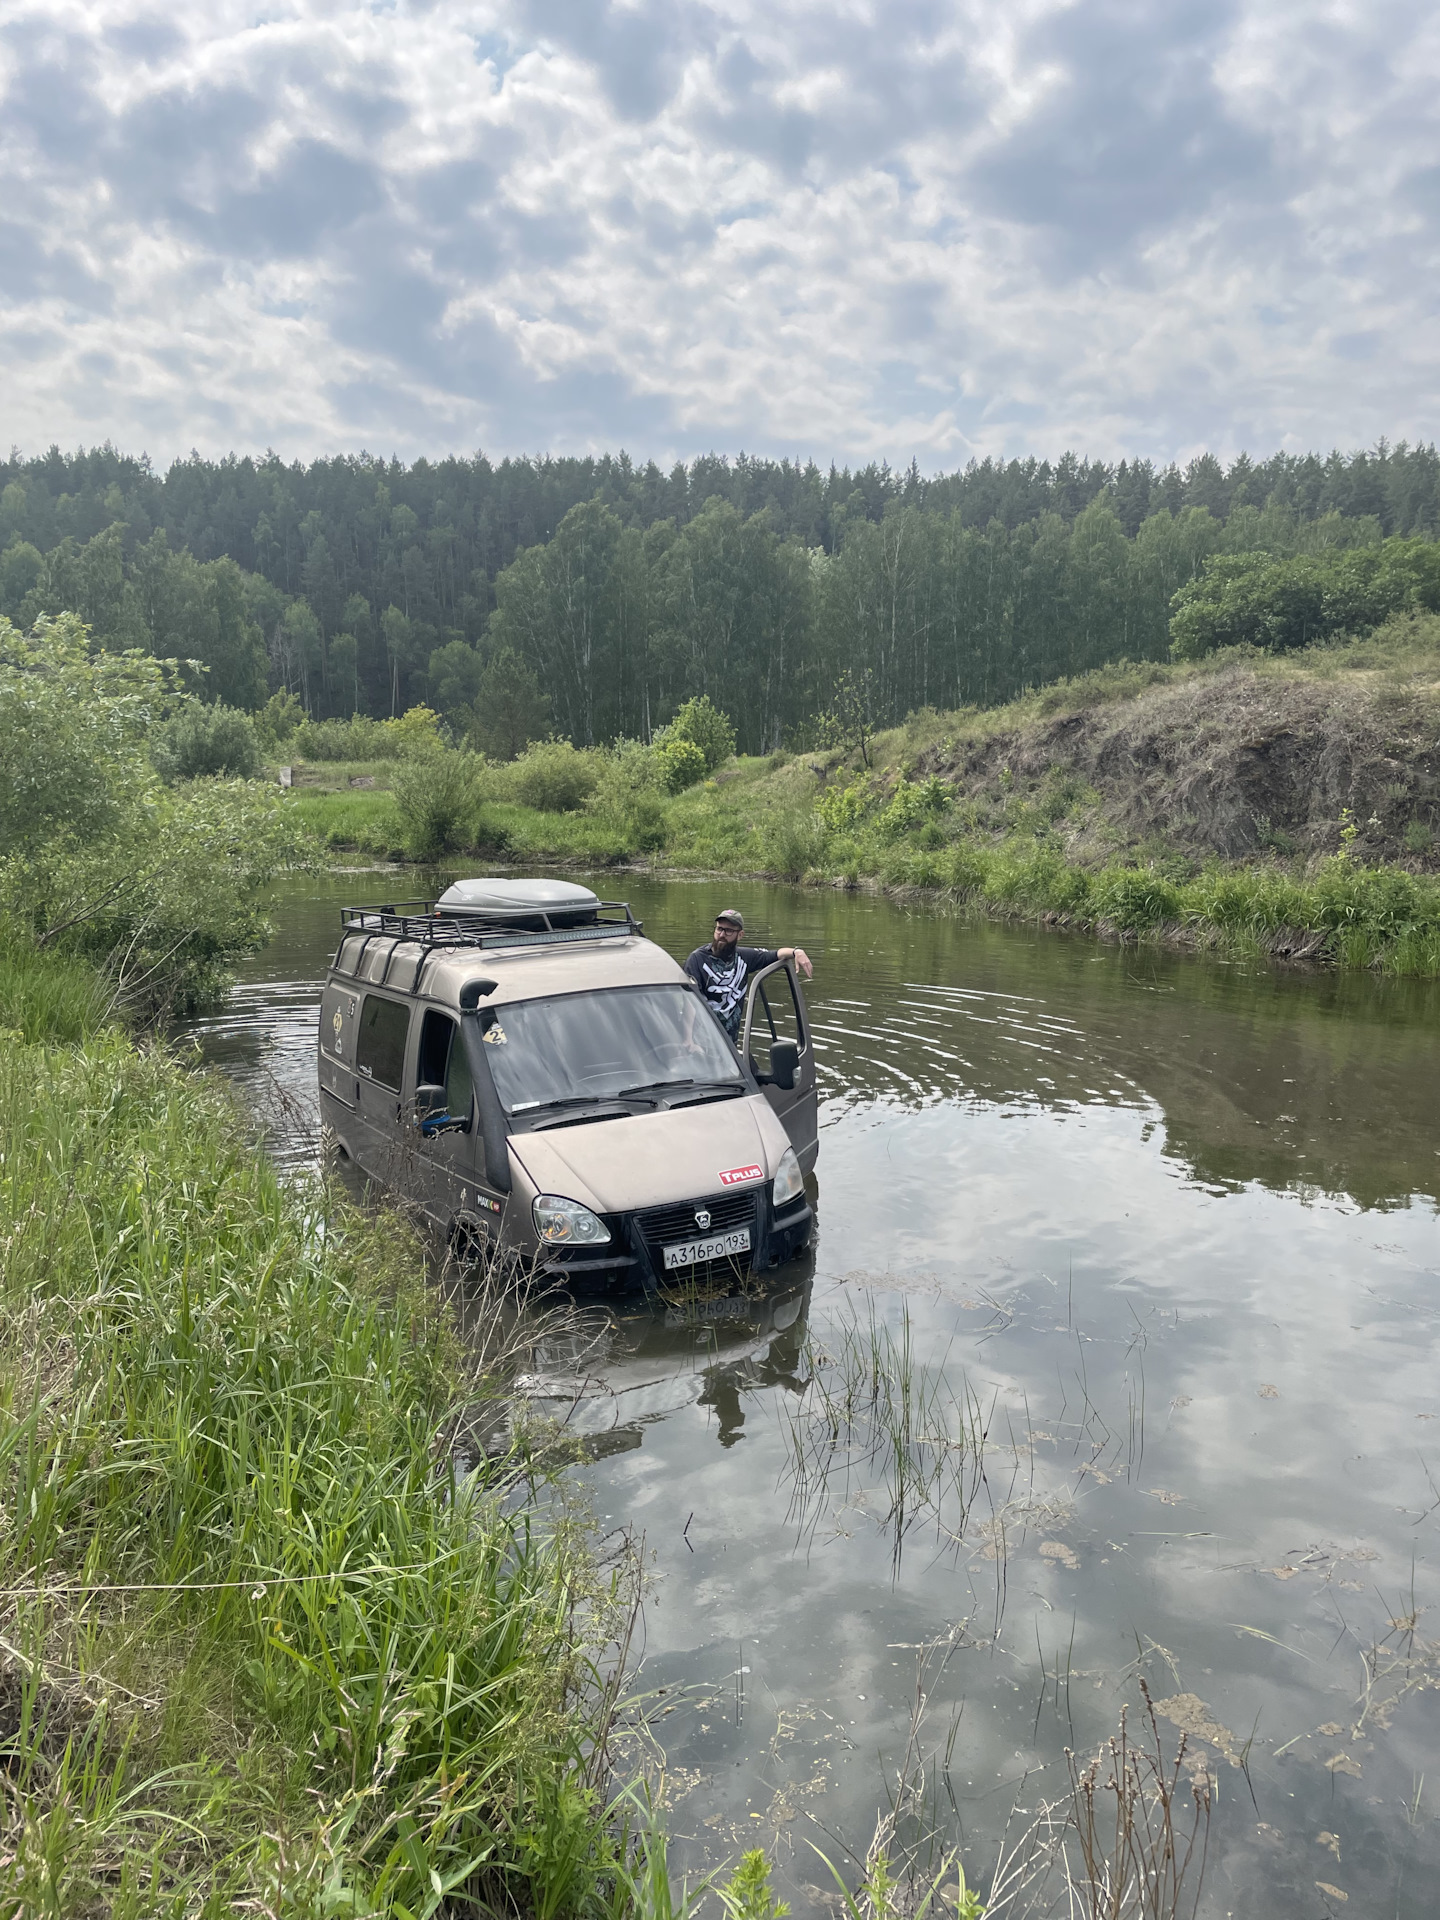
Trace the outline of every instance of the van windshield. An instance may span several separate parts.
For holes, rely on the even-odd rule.
[[[618,1097],[629,1092],[680,1092],[692,1085],[743,1087],[738,1061],[715,1019],[697,996],[684,987],[651,987],[601,991],[505,1005],[482,1018],[493,1078],[502,1103],[512,1114],[560,1103]]]

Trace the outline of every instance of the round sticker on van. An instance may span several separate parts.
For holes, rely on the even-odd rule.
[[[720,1171],[717,1178],[723,1187],[729,1187],[755,1180],[761,1180],[764,1176],[763,1167],[754,1164]]]

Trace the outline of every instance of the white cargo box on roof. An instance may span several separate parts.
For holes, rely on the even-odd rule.
[[[437,911],[491,915],[577,914],[594,915],[600,904],[597,894],[579,884],[555,880],[517,880],[498,877],[476,877],[455,882],[434,904]]]

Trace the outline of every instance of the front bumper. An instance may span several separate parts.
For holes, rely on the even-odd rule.
[[[542,1254],[538,1271],[553,1284],[588,1293],[642,1293],[652,1297],[675,1288],[700,1289],[734,1288],[785,1265],[807,1247],[813,1234],[814,1212],[803,1195],[777,1214],[774,1209],[772,1182],[740,1193],[719,1194],[632,1213],[603,1216],[612,1236],[608,1249],[559,1251]],[[751,1253],[677,1269],[664,1268],[663,1245],[696,1234],[696,1213],[709,1213],[712,1231],[721,1232],[748,1224],[751,1237]]]

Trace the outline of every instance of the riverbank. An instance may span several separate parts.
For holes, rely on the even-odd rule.
[[[914,715],[904,727],[824,751],[736,760],[679,796],[629,792],[596,754],[590,784],[551,809],[522,804],[515,767],[483,767],[451,841],[453,851],[500,864],[642,864],[660,873],[694,871],[923,892],[999,917],[1039,919],[1119,938],[1267,953],[1424,976],[1440,974],[1440,619],[1398,621],[1367,640],[1275,657],[1238,649],[1191,664],[1119,666],[1042,689],[1003,708]],[[405,828],[376,768],[334,770],[330,785],[297,789],[290,804],[332,852],[407,858]]]
[[[472,1436],[496,1429],[504,1380],[468,1355],[405,1223],[368,1215],[325,1184],[280,1182],[219,1085],[103,1023],[105,994],[78,965],[9,958],[0,973],[0,1190],[4,1523],[0,1536],[0,1741],[6,1771],[0,1873],[15,1910],[38,1915],[434,1914],[462,1894],[522,1914],[625,1910],[625,1865],[607,1813],[603,1755],[611,1670],[630,1607],[623,1580],[597,1572],[586,1531],[554,1491],[538,1494],[519,1451],[490,1456]]]

